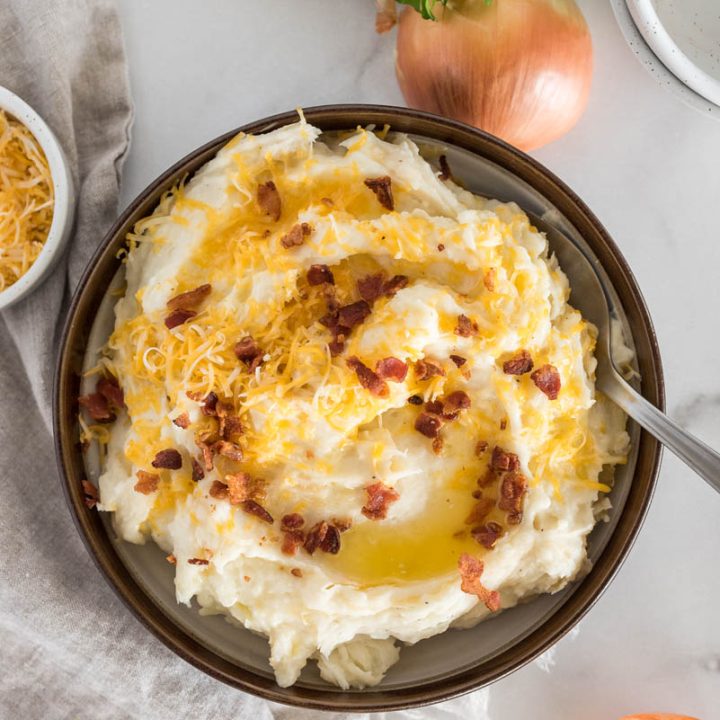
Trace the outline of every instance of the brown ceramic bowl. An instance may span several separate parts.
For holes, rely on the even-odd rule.
[[[216,678],[241,689],[275,701],[318,709],[355,711],[386,710],[417,706],[449,698],[489,684],[532,660],[572,628],[597,599],[617,571],[638,532],[650,501],[660,461],[660,444],[631,423],[632,453],[629,463],[618,470],[611,498],[613,505],[610,523],[600,523],[589,537],[588,550],[594,565],[588,576],[563,591],[513,608],[470,630],[450,631],[403,649],[400,662],[392,668],[381,685],[362,691],[341,691],[322,682],[314,668],[306,669],[295,687],[279,688],[269,670],[266,641],[240,628],[231,628],[219,616],[205,618],[175,603],[171,569],[154,545],[136,546],[117,540],[107,518],[84,505],[81,478],[98,474],[78,447],[77,400],[80,376],[86,356],[107,338],[112,324],[112,303],[107,291],[123,274],[117,255],[135,221],[151,213],[162,193],[183,176],[194,172],[239,130],[233,130],[188,155],[145,189],[116,222],[90,262],[73,299],[62,338],[54,395],[55,442],[67,501],[80,534],[103,575],[138,619],[156,636],[187,661]],[[568,187],[529,157],[493,137],[468,126],[412,110],[374,106],[330,106],[305,110],[307,120],[328,132],[373,124],[408,133],[429,152],[445,151],[455,175],[471,190],[501,199],[517,201],[523,208],[549,219],[598,258],[624,312],[623,327],[634,345],[643,395],[658,408],[664,405],[662,373],[655,335],[645,304],[627,263],[594,215]],[[296,120],[296,113],[287,113],[244,126],[241,131],[260,134]]]

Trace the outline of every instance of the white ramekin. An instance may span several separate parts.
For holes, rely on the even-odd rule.
[[[46,240],[42,250],[27,272],[17,281],[0,293],[0,309],[10,306],[39,286],[61,255],[72,229],[75,206],[75,191],[67,160],[55,135],[39,114],[17,95],[0,85],[0,108],[24,124],[34,135],[46,155],[53,183],[54,203],[52,223]]]

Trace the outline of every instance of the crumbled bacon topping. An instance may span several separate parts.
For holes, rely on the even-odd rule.
[[[249,367],[250,371],[254,371],[257,366],[262,362],[263,353],[255,340],[252,336],[249,335],[244,337],[234,345],[234,352],[237,357]]]
[[[464,391],[458,390],[450,393],[442,398],[441,400],[443,408],[443,415],[447,416],[451,415],[455,416],[460,410],[468,409],[471,405],[471,401],[469,395]]]
[[[238,462],[243,459],[243,452],[240,446],[235,443],[225,440],[221,440],[214,444],[213,449],[216,453],[229,459]]]
[[[165,317],[164,322],[165,325],[169,330],[183,324],[188,320],[198,315],[195,311],[186,309],[178,309],[174,310]]]
[[[83,497],[85,505],[90,509],[94,508],[99,500],[99,495],[96,486],[84,478],[81,482],[81,484],[83,491]]]
[[[439,156],[438,160],[441,172],[438,176],[440,180],[445,181],[452,179],[452,176],[449,164],[448,163],[446,155],[443,154]]]
[[[403,382],[407,375],[408,369],[408,365],[404,362],[394,357],[388,357],[378,361],[376,365],[376,372],[381,379],[386,379],[395,382]]]
[[[505,374],[518,375],[526,374],[532,370],[534,364],[530,354],[526,349],[521,349],[518,353],[508,360],[503,363],[503,371]]]
[[[201,451],[205,470],[209,472],[213,469],[214,465],[213,458],[214,460],[213,446],[211,443],[200,440],[196,441],[196,443]]]
[[[394,211],[394,200],[392,190],[391,178],[388,175],[375,178],[369,178],[364,181],[364,184],[375,193],[379,203],[388,210]]]
[[[98,379],[96,387],[96,392],[100,393],[107,400],[111,407],[118,409],[125,409],[124,395],[123,391],[119,385],[118,381],[113,375],[108,376],[103,376]]]
[[[371,309],[368,303],[364,299],[354,303],[343,306],[339,308],[337,317],[338,325],[349,330],[362,323],[371,313]]]
[[[498,508],[510,514],[507,520],[513,524],[518,524],[522,518],[522,511],[524,498],[527,492],[527,480],[522,474],[513,471],[504,475],[501,482],[499,493]]]
[[[190,424],[190,418],[188,412],[183,412],[172,421],[176,426],[182,429],[187,429]]]
[[[170,448],[159,451],[151,463],[154,468],[176,470],[182,468],[182,455],[175,449]]]
[[[298,568],[292,568],[290,572],[294,576],[299,578],[303,577],[302,569]]]
[[[261,520],[269,524],[273,524],[273,518],[271,514],[255,500],[250,499],[243,501],[241,507],[247,513],[256,516]]]
[[[386,382],[356,357],[353,356],[347,359],[348,366],[355,371],[361,386],[368,390],[373,394],[379,397],[387,397],[389,393],[389,389]]]
[[[160,476],[154,473],[150,473],[140,469],[136,474],[138,480],[134,486],[134,490],[142,494],[148,495],[158,490]]]
[[[79,404],[85,408],[92,420],[101,423],[108,423],[113,422],[116,418],[115,413],[111,410],[110,405],[106,397],[99,392],[78,397]]]
[[[209,560],[201,558],[189,558],[187,562],[192,565],[195,565],[204,566],[209,564]]]
[[[519,470],[519,458],[515,453],[507,452],[498,446],[494,446],[490,463],[490,467],[493,471],[500,472],[513,472]]]
[[[484,568],[484,563],[468,554],[464,552],[459,559],[458,566],[461,577],[461,590],[466,593],[476,595],[492,613],[500,609],[500,594],[496,591],[491,591],[484,587],[480,581]]]
[[[414,370],[418,380],[423,381],[435,376],[445,376],[445,371],[440,364],[432,360],[426,359],[417,360],[414,365]]]
[[[540,390],[551,400],[557,399],[561,386],[561,381],[559,373],[556,367],[550,364],[546,364],[535,370],[531,375],[531,379]]]
[[[217,416],[217,411],[218,397],[215,392],[210,392],[204,399],[201,407],[201,411],[203,415],[210,416]]]
[[[302,515],[298,513],[285,514],[281,519],[281,529],[285,531],[296,530],[303,526],[305,521]]]
[[[443,252],[445,249],[445,245],[441,243],[440,242],[437,246],[437,248],[439,252]]]
[[[451,354],[449,357],[452,362],[459,368],[466,364],[467,359],[459,355],[455,354]]]
[[[400,290],[406,287],[409,282],[409,278],[404,275],[395,275],[386,282],[384,283],[382,291],[384,296],[391,298]]]
[[[236,439],[242,435],[244,431],[244,427],[240,417],[233,415],[221,415],[219,423],[219,434],[226,440],[232,440]]]
[[[192,479],[194,482],[198,482],[204,478],[205,472],[199,462],[194,458],[191,459],[192,475]]]
[[[495,502],[492,498],[482,497],[481,496],[473,507],[470,513],[464,522],[469,525],[476,525],[485,520],[495,506]]]
[[[307,272],[307,281],[311,286],[315,286],[325,284],[334,284],[334,277],[332,272],[328,266],[323,264],[312,264]]]
[[[383,286],[385,278],[383,273],[374,273],[361,278],[357,282],[357,287],[361,298],[367,302],[371,303],[378,299],[383,293]]]
[[[416,419],[414,427],[420,433],[429,438],[437,438],[443,423],[442,418],[435,414],[425,412],[421,412]]]
[[[228,486],[224,483],[218,480],[213,480],[213,481],[209,490],[209,495],[214,498],[220,500],[225,500],[229,498],[229,490]]]
[[[423,398],[419,395],[416,394],[409,397],[408,398],[408,403],[409,403],[413,405],[418,406],[423,404]]]
[[[475,454],[479,457],[485,453],[488,447],[488,442],[484,440],[480,440],[476,443],[475,450]]]
[[[365,490],[367,494],[367,503],[362,507],[361,511],[363,515],[372,520],[379,520],[387,518],[388,506],[399,499],[399,494],[392,488],[387,486],[382,482],[377,482],[366,487]]]
[[[281,546],[281,551],[287,555],[295,555],[299,547],[303,546],[305,542],[305,536],[303,532],[299,530],[286,530],[283,534],[283,540]]]
[[[269,216],[276,222],[280,219],[282,207],[281,199],[278,191],[273,181],[269,181],[258,185],[257,191],[257,202],[264,214]]]
[[[294,224],[289,232],[281,238],[281,244],[286,248],[290,248],[303,245],[305,241],[312,233],[313,229],[310,224],[303,222]]]
[[[198,305],[210,295],[212,288],[211,284],[203,284],[190,291],[184,292],[173,297],[167,302],[167,308],[172,311],[180,309],[185,310],[191,310],[197,308]]]
[[[246,473],[240,472],[226,475],[224,479],[228,489],[228,498],[231,504],[236,505],[250,499],[252,492],[252,478]]]
[[[478,324],[467,316],[463,314],[458,316],[457,325],[454,331],[457,335],[464,337],[469,337],[477,335],[479,331]]]
[[[484,547],[489,550],[493,548],[498,540],[503,534],[503,530],[502,526],[495,522],[492,521],[472,529],[471,532],[472,537],[480,544]]]

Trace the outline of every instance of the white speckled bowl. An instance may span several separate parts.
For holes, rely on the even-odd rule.
[[[0,309],[10,306],[19,300],[41,284],[61,254],[72,230],[75,205],[75,192],[72,178],[66,158],[55,135],[39,114],[17,95],[4,87],[0,87],[0,108],[24,124],[33,134],[42,148],[47,158],[52,178],[55,202],[51,227],[43,248],[38,257],[27,272],[16,282],[0,293]]]

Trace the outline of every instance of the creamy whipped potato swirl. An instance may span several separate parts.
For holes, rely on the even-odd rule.
[[[119,536],[132,543],[156,542],[174,563],[177,602],[197,601],[203,614],[217,613],[270,639],[272,667],[281,686],[293,684],[311,657],[326,680],[345,688],[375,685],[398,659],[400,646],[478,621],[531,596],[560,590],[587,568],[586,539],[599,515],[603,467],[625,462],[628,443],[624,415],[594,391],[594,327],[567,303],[569,282],[520,208],[470,194],[422,158],[407,136],[362,130],[327,139],[303,120],[261,136],[237,136],[185,184],[173,189],[129,237],[126,294],[117,302],[115,330],[107,344],[97,391],[80,399],[92,421],[112,420],[99,489],[99,509],[112,513]]]

